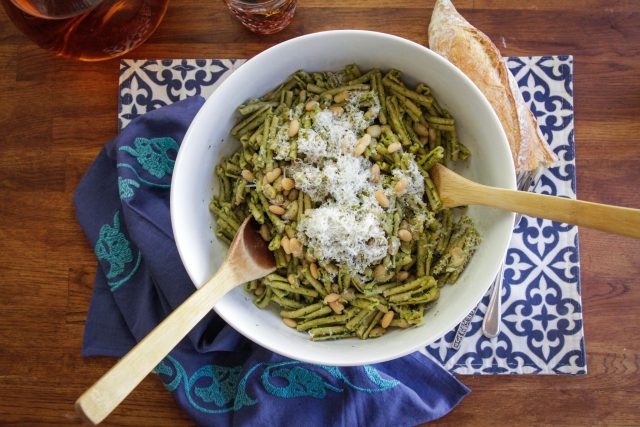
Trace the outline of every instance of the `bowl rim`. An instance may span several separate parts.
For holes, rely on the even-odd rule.
[[[484,104],[495,122],[499,124],[499,142],[510,152],[509,143],[501,123],[495,111],[485,96],[470,78],[444,57],[428,48],[415,42],[398,36],[380,32],[364,30],[331,30],[312,33],[293,38],[277,44],[261,52],[249,59],[220,84],[229,85],[238,80],[244,78],[243,69],[248,70],[247,66],[279,50],[288,49],[290,45],[299,43],[307,40],[329,36],[342,35],[350,36],[357,35],[373,36],[408,45],[426,55],[431,56],[433,60],[442,63],[460,78],[467,81],[469,88],[480,98],[480,102]],[[419,350],[443,337],[450,329],[443,328],[434,338],[427,342],[417,342],[404,348],[383,356],[363,352],[363,357],[356,363],[348,362],[344,363],[322,360],[309,353],[307,357],[292,353],[285,348],[278,348],[270,343],[268,335],[262,334],[255,334],[250,336],[245,332],[233,328],[233,322],[219,311],[216,304],[213,309],[228,325],[251,341],[267,349],[283,356],[304,362],[318,364],[338,366],[354,366],[384,362],[396,359]],[[192,136],[205,114],[205,105],[213,98],[208,98],[195,116],[183,138],[174,166],[174,171],[183,169],[182,164],[186,147],[194,143]],[[173,173],[170,194],[170,214],[172,229],[176,231],[177,217],[175,182],[177,174]],[[174,235],[174,239],[183,265],[189,277],[195,285],[194,275],[192,269],[185,261],[185,250],[180,239]],[[510,183],[507,188],[516,190],[515,166],[512,162],[504,166],[509,168]],[[453,325],[458,325],[481,300],[480,299],[460,313]],[[513,230],[510,228],[509,235],[505,237],[505,242],[500,259],[504,260],[506,255]],[[510,223],[514,222],[516,213],[509,213],[511,218]],[[494,276],[499,272],[501,262],[495,268]],[[487,289],[491,287],[492,280]]]

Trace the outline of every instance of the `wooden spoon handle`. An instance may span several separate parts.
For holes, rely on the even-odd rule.
[[[94,425],[105,419],[190,331],[213,307],[215,303],[230,290],[237,285],[237,280],[231,268],[224,264],[211,280],[194,293],[166,318],[90,388],[81,395],[75,403],[76,410]]]
[[[640,238],[640,210],[636,209],[614,206],[526,192],[521,192],[478,185],[474,187],[474,193],[475,204],[494,207],[536,217],[543,218],[628,236]]]

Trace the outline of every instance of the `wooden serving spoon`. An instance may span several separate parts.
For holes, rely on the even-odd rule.
[[[530,216],[548,219],[565,223],[592,228],[613,233],[640,238],[640,210],[636,209],[607,205],[527,192],[510,190],[482,185],[466,179],[440,164],[436,165],[430,169],[429,173],[438,191],[444,207],[448,208],[467,205],[481,205],[519,213]]]
[[[255,229],[254,225],[248,217],[241,225],[230,247],[224,263],[208,282],[195,292],[153,330],[92,386],[81,395],[75,403],[76,410],[95,426],[107,417],[187,334],[213,307],[225,294],[240,284],[263,277],[276,270],[275,261],[265,242]]]

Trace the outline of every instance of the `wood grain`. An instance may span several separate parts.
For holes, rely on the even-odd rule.
[[[114,358],[80,358],[84,315],[90,298],[95,258],[75,220],[71,196],[76,185],[101,148],[116,132],[118,62],[80,63],[57,58],[31,44],[0,11],[0,89],[4,99],[0,114],[0,363],[0,424],[64,425],[81,423],[73,409],[73,401],[114,363]],[[551,0],[458,0],[461,13],[493,39],[504,55],[574,54],[575,63],[575,128],[578,196],[585,200],[640,208],[640,120],[640,3],[634,0],[577,0],[570,2]],[[637,310],[640,305],[640,241],[582,228],[580,235],[585,328],[589,374],[583,377],[492,376],[460,377],[474,392],[436,425],[640,425],[640,333]],[[426,44],[427,27],[433,4],[432,0],[300,0],[294,23],[280,34],[263,38],[246,31],[228,14],[222,1],[173,0],[163,23],[146,44],[128,56],[135,58],[247,58],[285,39],[322,30],[352,28],[384,31]],[[156,378],[150,377],[109,417],[105,425],[134,426],[141,425],[170,426],[191,424]]]

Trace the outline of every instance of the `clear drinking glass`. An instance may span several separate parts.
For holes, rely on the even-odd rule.
[[[61,56],[88,61],[94,61],[107,59],[124,54],[143,43],[155,30],[161,21],[167,9],[168,0],[0,0],[7,14],[16,26],[38,45]]]
[[[278,32],[288,26],[294,16],[297,0],[225,0],[228,7],[234,16],[246,27],[252,31],[259,34],[273,34]]]

